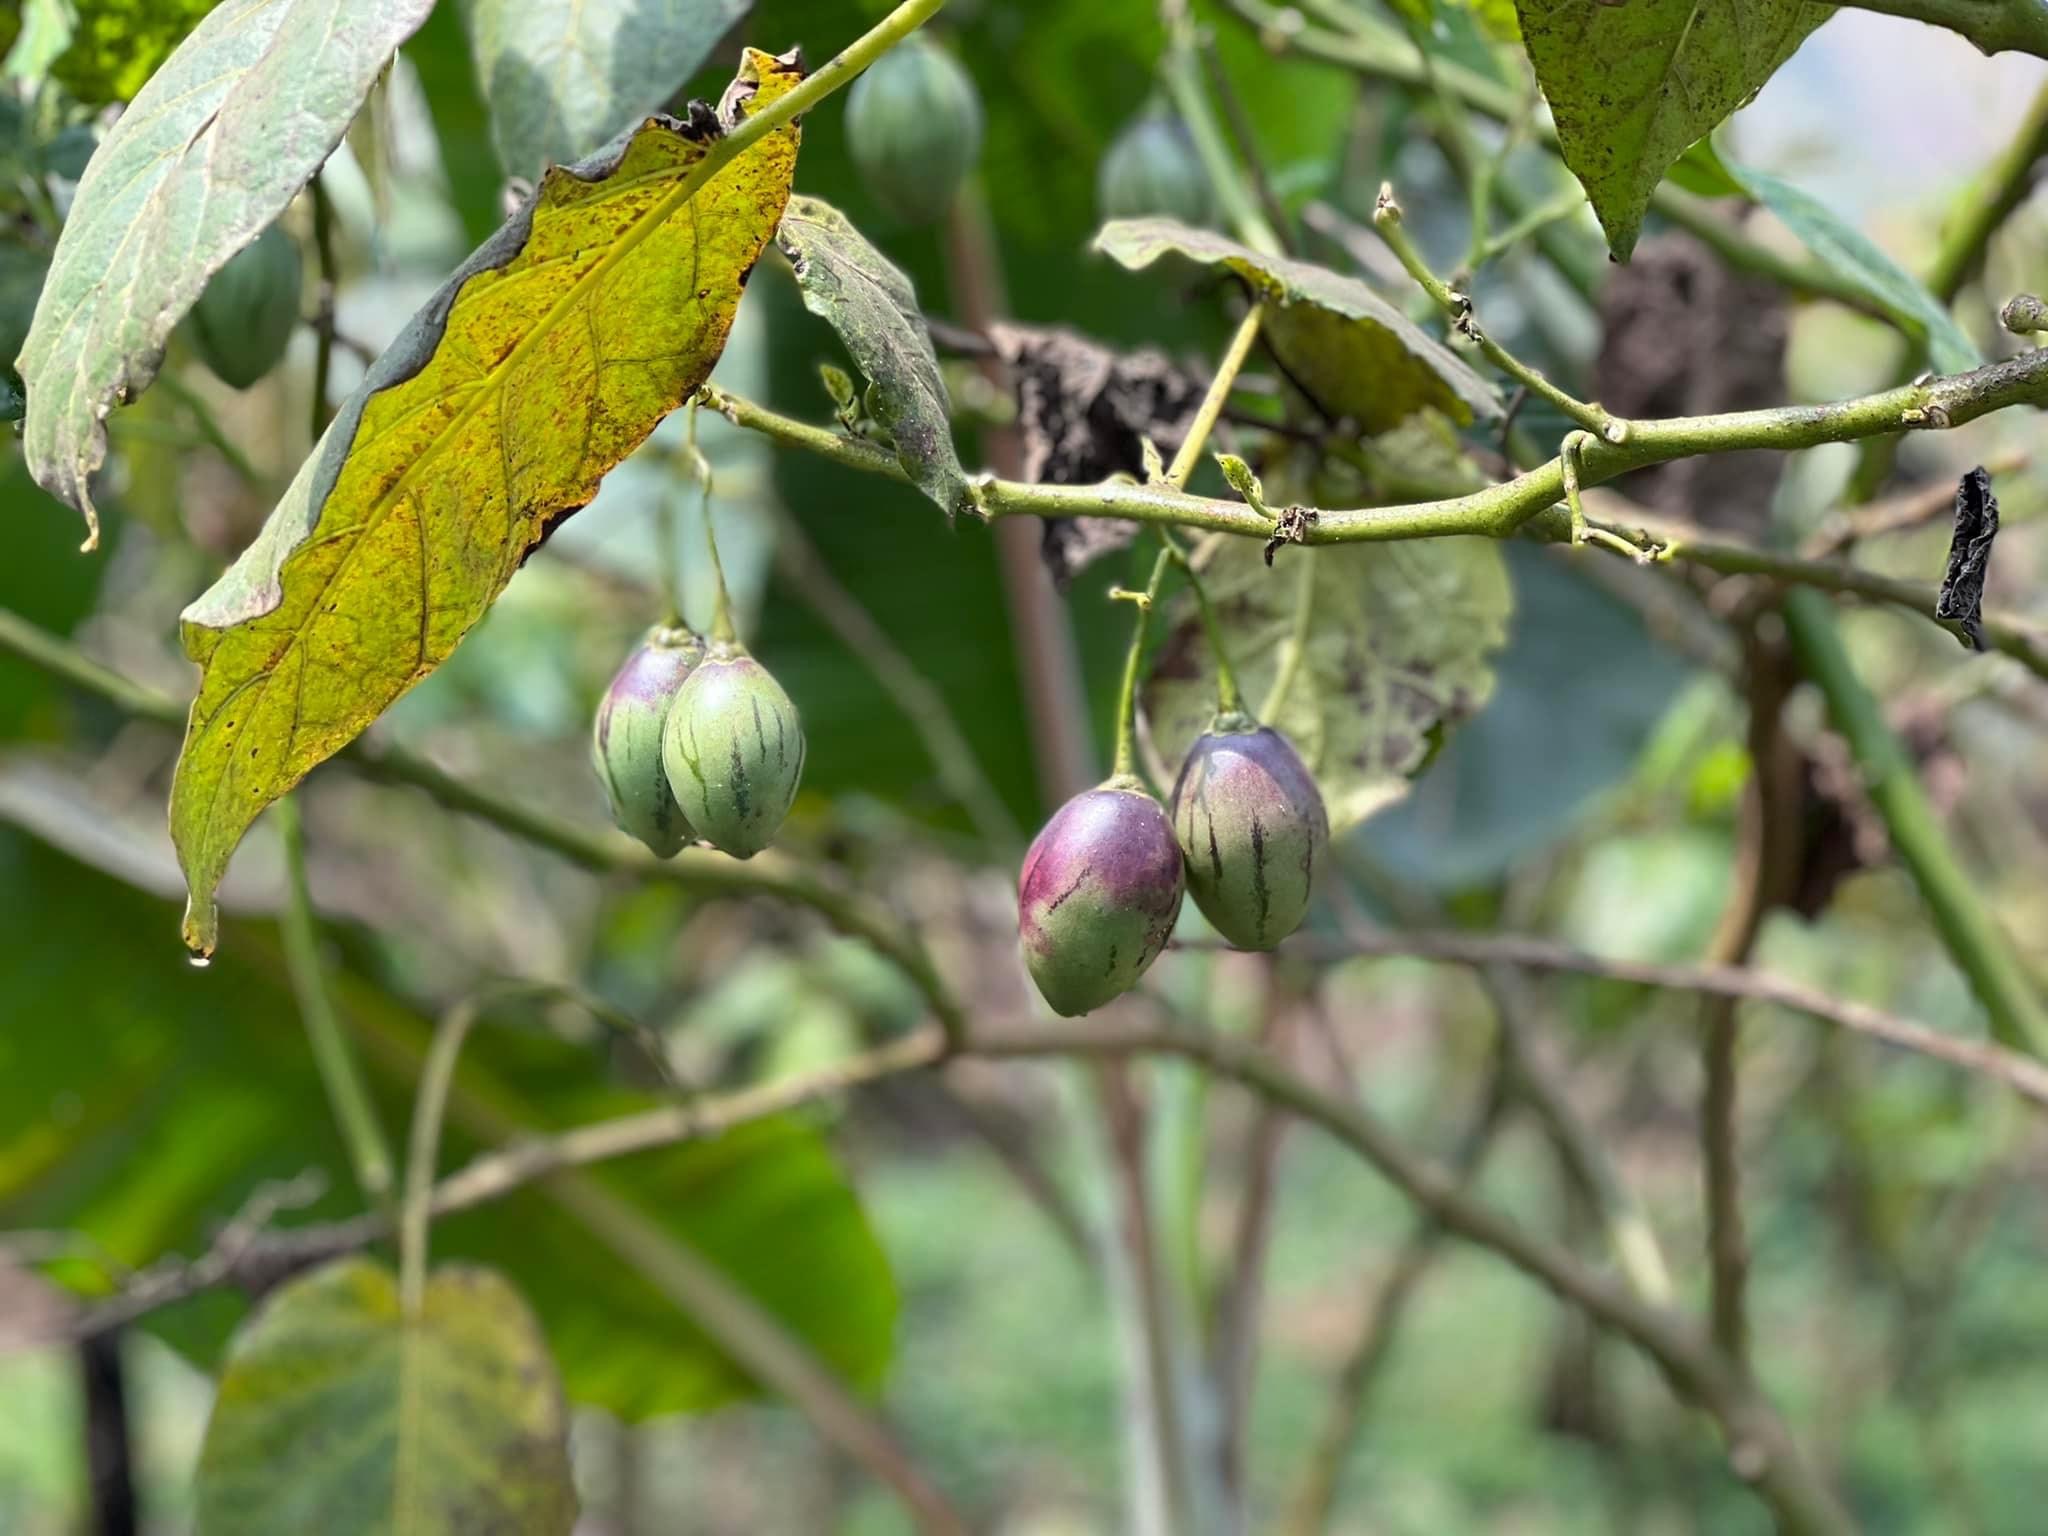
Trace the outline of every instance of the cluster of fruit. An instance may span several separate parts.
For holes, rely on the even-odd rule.
[[[593,757],[617,825],[666,859],[697,839],[741,859],[749,858],[771,844],[796,795],[804,764],[805,741],[796,707],[771,673],[734,641],[708,640],[686,627],[656,627],[622,665],[599,706],[593,733]]]
[[[974,80],[953,57],[921,33],[912,36],[871,67],[851,89],[847,109],[847,137],[850,153],[871,195],[894,217],[907,224],[928,224],[943,216],[978,157],[985,123]],[[1186,126],[1170,108],[1155,100],[1126,126],[1099,162],[1097,184],[1099,211],[1104,219],[1162,216],[1200,227],[1216,217],[1211,183]]]
[[[1297,928],[1308,908],[1314,876],[1330,836],[1326,811],[1315,781],[1286,737],[1240,714],[1221,715],[1190,749],[1174,789],[1170,813],[1135,775],[1118,775],[1067,802],[1042,829],[1026,855],[1019,882],[1020,942],[1027,968],[1045,1000],[1062,1016],[1083,1015],[1131,989],[1166,946],[1188,889],[1211,924],[1228,942],[1243,949],[1270,950]]]

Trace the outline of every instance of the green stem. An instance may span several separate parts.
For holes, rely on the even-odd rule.
[[[326,983],[306,869],[306,847],[303,826],[295,797],[287,796],[277,802],[275,814],[282,838],[287,878],[287,899],[280,918],[283,955],[319,1075],[360,1190],[371,1204],[383,1207],[392,1192],[392,1159],[359,1062],[333,1004]]]
[[[2014,50],[2048,60],[2048,8],[2038,0],[1842,0],[1852,7],[1927,23],[1960,34],[1987,56]]]
[[[917,938],[875,905],[767,854],[746,863],[708,852],[689,851],[667,862],[604,833],[596,832],[458,779],[425,759],[400,749],[357,741],[339,756],[366,779],[418,788],[446,808],[474,817],[587,870],[628,875],[712,895],[768,897],[811,909],[841,933],[862,940],[898,967],[920,992],[949,1041],[965,1041],[968,1016]],[[136,716],[174,726],[184,723],[188,705],[113,672],[80,653],[75,646],[0,607],[0,650],[9,651]]]
[[[1229,657],[1226,639],[1204,583],[1190,555],[1165,525],[1159,525],[1159,533],[1170,555],[1182,570],[1188,582],[1217,667],[1218,713],[1226,715],[1241,714],[1243,710],[1240,686]]]
[[[737,644],[738,637],[732,614],[729,593],[717,545],[713,523],[713,476],[709,461],[699,446],[697,431],[697,405],[693,401],[688,410],[688,437],[684,458],[701,490],[700,510],[714,583],[714,610],[710,631],[713,640],[729,647]]]
[[[1985,174],[1975,182],[1965,202],[1945,224],[1942,241],[1925,277],[1927,290],[1943,305],[1951,304],[1972,273],[1980,266],[1993,235],[2034,186],[2033,167],[2048,153],[2048,85],[2036,95],[2017,133]],[[1864,444],[1847,490],[1847,500],[1861,502],[1874,498],[1894,467],[1899,445],[1897,438],[1876,438]],[[1925,347],[1908,339],[1906,358],[1894,377],[1897,384],[1908,381],[1920,365]]]
[[[1883,817],[1897,855],[1915,881],[1950,952],[1988,1014],[1994,1035],[2009,1047],[2048,1056],[2048,1013],[1973,880],[1959,865],[1911,762],[1886,720],[1881,707],[1863,683],[1839,635],[1830,606],[1814,592],[1787,593],[1784,612],[1788,629],[1807,671],[1824,696],[1834,723],[1851,745],[1871,799]]]
[[[1273,681],[1259,707],[1259,718],[1267,722],[1277,718],[1301,670],[1306,654],[1314,610],[1315,576],[1314,561],[1300,558],[1298,565],[1296,598],[1288,643],[1277,667]]]
[[[1136,697],[1144,650],[1148,636],[1152,609],[1158,597],[1165,572],[1172,558],[1172,550],[1163,547],[1154,564],[1147,587],[1141,593],[1120,589],[1112,595],[1135,602],[1138,610],[1120,687],[1112,775],[1118,778],[1136,777],[1135,727]]]
[[[273,495],[275,489],[272,483],[229,438],[206,401],[174,372],[167,370],[158,376],[157,386],[187,412],[204,442],[216,452],[239,479],[252,490],[263,496]]]
[[[1402,211],[1389,184],[1381,187],[1372,224],[1391,252],[1444,313],[1455,331],[1468,338],[1496,369],[1607,442],[1618,443],[1627,440],[1628,424],[1611,415],[1598,405],[1580,401],[1516,357],[1479,327],[1470,296],[1453,289],[1434,273],[1405,230]]]
[[[419,1077],[409,1145],[399,1231],[401,1312],[407,1320],[417,1319],[424,1299],[435,1172],[441,1129],[462,1045],[478,1018],[479,1008],[473,1000],[464,1000],[442,1017]]]
[[[1242,319],[1227,348],[1194,419],[1167,472],[1166,481],[1174,490],[1184,490],[1228,401],[1231,391],[1257,339],[1265,314],[1263,303],[1254,303]]]
[[[1170,8],[1167,50],[1162,63],[1162,80],[1179,116],[1188,130],[1215,191],[1226,220],[1253,249],[1270,256],[1285,255],[1284,243],[1261,209],[1231,153],[1228,138],[1205,93],[1193,22],[1184,4]]]
[[[1575,472],[1582,487],[1597,485],[1636,468],[1700,454],[1755,449],[1791,450],[1909,430],[1950,427],[2011,406],[2048,404],[2048,349],[2039,349],[1967,374],[1943,377],[1840,403],[1630,423],[1630,437],[1621,446],[1591,439],[1576,454]],[[1561,455],[1510,480],[1470,493],[1383,507],[1319,511],[1303,535],[1308,545],[1456,536],[1508,537],[1528,530],[1549,538],[1563,536],[1562,519],[1554,530],[1547,515],[1568,494]],[[1272,521],[1240,501],[1198,497],[1166,487],[1109,482],[1093,486],[1036,485],[990,478],[978,484],[989,516],[1098,517],[1193,528],[1267,540]],[[1753,573],[1899,605],[1933,618],[1931,592],[1830,561],[1801,560],[1675,536],[1662,555],[1730,573]],[[737,424],[860,470],[903,480],[906,474],[894,458],[718,390],[705,390],[701,398]],[[1988,644],[2048,677],[2048,639],[2022,623],[1994,617],[1984,626]]]
[[[1281,39],[1289,49],[1350,69],[1366,77],[1421,88],[1428,84],[1422,57],[1409,40],[1391,27],[1361,17],[1358,29],[1347,35],[1284,21],[1285,8],[1260,0],[1228,0],[1229,7],[1264,36]],[[1707,242],[1731,265],[1771,278],[1801,296],[1828,298],[1881,318],[1871,300],[1848,279],[1819,264],[1788,259],[1713,213],[1705,203],[1665,182],[1652,194],[1652,208]],[[1512,122],[1520,106],[1516,91],[1473,69],[1439,57],[1432,64],[1441,89],[1466,107],[1502,123]],[[1555,150],[1557,143],[1554,125],[1540,120],[1534,127],[1541,142]]]

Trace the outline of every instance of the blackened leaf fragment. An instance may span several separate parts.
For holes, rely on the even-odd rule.
[[[815,198],[795,197],[782,220],[776,240],[791,262],[807,309],[829,322],[872,387],[869,407],[892,441],[897,458],[917,486],[952,518],[975,507],[951,436],[948,396],[911,280],[870,244],[837,209]],[[847,420],[848,404],[840,401],[841,421]]]
[[[1203,385],[1157,350],[1120,354],[1074,331],[1001,324],[990,328],[990,341],[1011,375],[1024,447],[1023,478],[1034,483],[1093,484],[1119,474],[1146,475],[1145,440],[1169,456],[1182,442],[1203,395]],[[1129,546],[1137,534],[1137,524],[1109,519],[1049,519],[1045,526],[1044,557],[1056,581],[1063,586],[1095,559]]]
[[[1962,476],[1957,496],[1954,527],[1946,571],[1937,599],[1936,618],[1955,623],[1961,628],[1970,648],[1980,651],[1986,649],[1980,626],[1983,594],[1999,523],[1997,503],[1987,471],[1981,465]]]

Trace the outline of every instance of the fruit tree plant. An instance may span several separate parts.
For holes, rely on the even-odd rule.
[[[1026,1058],[1070,1063],[1063,1115],[1099,1138],[1078,1181],[975,1111],[965,1122],[1082,1251],[1127,1347],[1121,1517],[1146,1533],[1326,1528],[1383,1339],[1440,1236],[1486,1249],[1637,1356],[1781,1530],[1847,1532],[1867,1513],[1754,1346],[1744,1192],[1742,1003],[1802,1014],[1961,1071],[1987,1095],[2048,1104],[2038,866],[1957,838],[1844,616],[1878,608],[1915,626],[1891,684],[2041,702],[2048,654],[2014,550],[1994,567],[1999,488],[2014,468],[1918,470],[1924,442],[2048,406],[2048,317],[1986,258],[2048,152],[2048,96],[1960,199],[1918,276],[1810,192],[1744,165],[1723,127],[1838,9],[1812,0],[1370,0],[1051,3],[539,0],[32,0],[11,42],[4,108],[8,390],[37,504],[7,507],[11,536],[82,513],[88,562],[111,507],[121,592],[180,585],[182,668],[114,601],[79,643],[27,601],[0,611],[0,649],[141,732],[183,729],[166,789],[194,1016],[219,1022],[275,968],[305,1037],[264,1034],[210,1089],[307,1071],[324,1113],[220,1108],[148,1167],[186,1227],[94,1223],[99,1175],[49,1104],[72,1080],[30,1061],[0,1147],[0,1214],[85,1237],[36,1261],[68,1293],[67,1338],[155,1328],[219,1379],[195,1474],[200,1532],[569,1532],[569,1403],[639,1419],[763,1392],[783,1399],[929,1532],[986,1524],[876,1408],[896,1304],[886,1261],[814,1116],[883,1079],[946,1092]],[[1683,651],[1734,718],[1720,917],[1692,957],[1605,958],[1498,930],[1546,908],[1544,858],[1650,742]],[[1416,1208],[1417,1235],[1284,1498],[1247,1459],[1250,1388],[1280,1133],[1298,1120],[1370,1167]],[[1583,973],[1610,999],[1675,995],[1699,1022],[1684,1081],[1704,1195],[1695,1262],[1649,1217],[1519,1014],[1534,972]],[[1446,1071],[1472,1129],[1431,1151],[1305,1038],[1358,954],[1410,954],[1473,967],[1496,1014],[1491,1046]],[[1767,918],[1828,909],[1822,813],[1870,833],[1851,863],[1904,870],[1893,921],[1957,980],[1956,1020],[1923,1024],[1754,965]],[[589,579],[528,655],[539,674],[602,651],[572,690],[594,775],[517,751],[431,754],[427,727],[488,634],[519,631],[528,561]],[[802,953],[829,929],[867,966],[832,1048],[776,1067],[774,1033],[706,1069],[698,987],[743,950]],[[1793,304],[1857,327],[1896,376],[1823,401],[1784,399],[1782,326]],[[1521,1107],[1559,1160],[1576,1224],[1564,1237],[1472,1185],[1497,1121]],[[1859,0],[1978,46],[2048,58],[2036,0]],[[532,933],[534,970],[502,982],[427,936],[457,907],[514,931],[557,893],[576,920]],[[1548,749],[1486,759],[1528,802],[1501,830],[1455,798],[1510,700],[1556,722]],[[314,907],[356,828],[415,800],[356,784],[410,786],[435,807],[336,912]],[[1532,685],[1527,606],[1545,589],[1622,636],[1572,641]],[[355,306],[461,224],[474,250],[409,289],[402,326]],[[474,821],[543,855],[499,907],[500,846],[412,883]],[[1948,563],[1906,577],[1858,551],[1954,511]],[[1225,1251],[1202,1236],[1204,1160],[1243,1159]],[[155,962],[178,938],[152,905],[107,941]],[[606,915],[564,866],[678,903]],[[1243,1090],[1253,1130],[1215,1146],[1209,1084]],[[1014,884],[1014,925],[984,944],[987,870]],[[728,905],[748,914],[738,945],[678,937]],[[1448,785],[1461,844],[1416,809],[1415,784]],[[987,765],[993,713],[1023,721],[1009,761]],[[62,1031],[57,987],[8,1031]],[[299,1186],[332,1144],[354,1187]],[[760,336],[771,324],[798,356],[771,381]],[[111,1033],[86,1081],[111,1083],[126,1049]],[[69,911],[52,874],[31,925]]]

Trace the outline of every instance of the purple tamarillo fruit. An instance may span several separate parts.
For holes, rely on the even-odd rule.
[[[673,794],[661,755],[664,723],[685,680],[705,655],[704,641],[688,629],[656,627],[626,659],[607,690],[595,718],[592,743],[594,767],[604,785],[615,825],[644,842],[658,857],[671,858],[695,835]]]
[[[1050,1006],[1062,1016],[1081,1016],[1129,990],[1164,949],[1179,913],[1184,890],[1181,854],[1163,806],[1135,777],[1117,777],[1066,802],[1043,828],[1025,856],[1019,883],[1020,945],[1030,975]]]
[[[1187,869],[1187,881],[1199,909],[1230,943],[1242,949],[1269,950],[1294,931],[1307,913],[1315,872],[1329,841],[1329,826],[1324,804],[1313,777],[1284,735],[1242,716],[1220,717],[1189,751],[1174,791],[1172,823]]]

